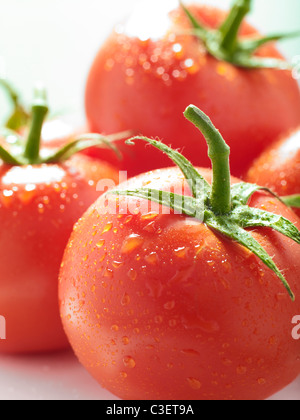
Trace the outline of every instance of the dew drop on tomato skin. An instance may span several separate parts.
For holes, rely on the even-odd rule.
[[[191,388],[195,390],[199,390],[202,386],[201,382],[199,380],[192,377],[190,377],[186,379],[188,384]]]
[[[124,254],[129,254],[135,251],[142,245],[144,241],[142,237],[138,235],[134,234],[133,234],[124,240],[121,250],[121,253]]]
[[[130,356],[125,356],[123,360],[124,366],[130,369],[134,369],[136,367],[136,363],[134,359]]]

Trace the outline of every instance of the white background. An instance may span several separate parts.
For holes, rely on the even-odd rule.
[[[36,80],[43,80],[48,88],[52,111],[68,110],[73,111],[83,110],[83,99],[85,83],[89,68],[98,49],[111,30],[115,23],[127,16],[132,10],[134,6],[144,1],[153,5],[153,10],[159,10],[163,4],[177,5],[177,0],[0,0],[0,54],[6,62],[6,71],[9,78],[23,94],[26,101],[31,101],[32,87]],[[300,0],[254,0],[253,12],[250,18],[256,25],[265,32],[291,31],[300,28]],[[300,53],[300,38],[282,43],[282,49],[289,58]],[[233,2],[229,0],[198,0],[198,2],[216,5],[225,8]],[[4,95],[0,91],[0,119],[3,118],[3,112],[7,110],[5,106]],[[147,19],[153,19],[153,26],[156,21],[155,14]]]

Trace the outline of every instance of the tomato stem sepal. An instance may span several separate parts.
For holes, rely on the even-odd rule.
[[[290,33],[274,34],[253,39],[245,38],[239,38],[239,32],[244,19],[251,10],[252,0],[235,0],[235,1],[228,15],[219,28],[212,30],[203,26],[189,9],[180,1],[181,7],[188,19],[192,27],[191,33],[202,41],[209,54],[219,60],[228,62],[238,67],[249,69],[271,68],[281,70],[292,70],[290,64],[283,60],[269,57],[260,57],[254,54],[259,48],[268,43],[287,39],[300,36],[300,31],[295,31]]]
[[[145,137],[134,137],[126,142],[132,146],[136,141],[143,141],[150,144],[167,155],[182,172],[192,192],[192,197],[183,195],[176,195],[170,192],[146,188],[142,188],[133,190],[119,189],[112,190],[107,193],[119,196],[131,196],[154,202],[171,208],[174,212],[198,219],[203,222],[211,229],[245,247],[260,259],[281,281],[293,301],[295,300],[295,296],[284,276],[271,257],[246,228],[265,227],[272,229],[289,238],[300,245],[300,232],[294,224],[284,217],[262,210],[250,207],[248,203],[254,193],[261,191],[266,191],[277,198],[277,196],[265,187],[242,182],[231,186],[230,181],[229,158],[229,149],[221,135],[209,118],[199,109],[191,104],[185,111],[184,116],[199,129],[205,137],[208,147],[208,153],[212,162],[213,170],[212,186],[210,185],[192,164],[181,154],[177,151],[156,140]],[[223,192],[221,187],[223,182]]]
[[[11,101],[13,106],[13,111],[8,119],[5,124],[6,128],[11,130],[18,131],[29,123],[31,117],[30,114],[21,103],[19,95],[12,85],[4,78],[0,78],[0,86],[4,89]]]
[[[99,147],[111,149],[116,154],[119,159],[122,159],[122,155],[114,142],[128,138],[133,135],[133,131],[126,131],[106,136],[94,133],[90,133],[79,136],[69,142],[58,149],[44,149],[42,155],[40,151],[41,145],[41,135],[44,122],[49,110],[47,100],[46,92],[43,86],[39,84],[35,90],[34,99],[32,107],[30,128],[28,137],[24,138],[17,132],[6,127],[0,129],[0,135],[6,142],[0,144],[0,159],[5,163],[11,166],[19,166],[41,164],[45,163],[48,164],[60,163],[69,159],[75,154],[83,151],[92,147]]]
[[[288,206],[294,208],[300,208],[300,195],[296,194],[295,195],[285,196],[281,197],[281,200]]]

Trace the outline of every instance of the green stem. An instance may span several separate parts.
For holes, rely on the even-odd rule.
[[[35,91],[34,103],[32,107],[32,121],[30,130],[25,149],[24,155],[28,160],[31,164],[38,163],[40,155],[40,151],[41,133],[44,120],[48,112],[48,107],[46,99],[46,93],[45,89],[41,87],[37,87]]]
[[[227,214],[232,210],[231,195],[230,168],[229,162],[230,148],[225,142],[219,131],[215,128],[208,116],[196,107],[192,105],[186,109],[184,116],[191,122],[201,131],[205,138],[208,145],[208,155],[212,162],[213,175],[212,188],[210,199],[211,207],[215,214]]]
[[[7,93],[11,100],[14,106],[14,107],[18,107],[20,105],[19,102],[19,96],[12,86],[6,80],[2,78],[0,78],[0,84],[4,89]]]
[[[252,0],[236,0],[234,5],[231,10],[227,18],[220,28],[219,30],[221,37],[220,48],[224,50],[228,53],[232,53],[235,51],[238,40],[238,34],[242,23],[246,15],[250,12]]]
[[[296,195],[298,194],[294,195],[281,197],[282,201],[287,205],[291,207],[298,208],[300,208],[300,195]]]

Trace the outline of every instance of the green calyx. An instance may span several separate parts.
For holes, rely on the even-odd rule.
[[[123,132],[108,136],[104,136],[96,134],[87,134],[76,138],[59,149],[45,149],[41,151],[41,135],[43,124],[48,113],[48,106],[46,96],[46,92],[43,87],[39,86],[35,90],[34,101],[32,107],[30,121],[30,130],[27,138],[24,138],[15,131],[6,127],[0,130],[0,136],[5,140],[5,144],[0,142],[0,159],[8,165],[17,166],[54,163],[60,163],[65,161],[75,154],[92,147],[102,147],[111,149],[121,158],[119,150],[113,143],[114,141],[127,138],[132,135],[132,132]]]
[[[298,194],[294,195],[281,197],[281,199],[287,206],[295,208],[300,208],[300,195],[296,195]]]
[[[238,67],[255,69],[262,68],[271,68],[283,70],[290,69],[289,64],[282,60],[271,58],[254,56],[255,52],[262,46],[270,42],[279,41],[293,37],[300,36],[300,32],[282,34],[278,34],[252,39],[248,37],[245,39],[239,38],[239,31],[242,23],[247,14],[251,11],[252,0],[235,0],[233,6],[226,19],[218,29],[212,30],[204,27],[185,5],[180,0],[180,4],[191,24],[192,28],[191,34],[199,38],[204,44],[208,52],[217,59],[228,62]]]
[[[204,223],[210,228],[245,247],[258,257],[266,266],[276,274],[287,290],[292,300],[296,299],[285,278],[271,257],[246,229],[256,227],[265,227],[273,229],[300,244],[300,232],[289,220],[269,212],[248,206],[251,197],[255,192],[263,190],[275,195],[266,188],[247,183],[239,183],[231,186],[230,181],[229,156],[229,148],[219,132],[205,114],[195,106],[191,105],[186,110],[184,114],[187,119],[200,129],[205,138],[208,145],[208,154],[212,162],[213,174],[212,186],[208,183],[198,171],[183,155],[162,143],[158,141],[144,137],[135,137],[127,141],[129,145],[139,140],[147,142],[166,154],[180,169],[185,177],[193,196],[183,196],[166,191],[144,188],[132,190],[113,190],[108,194],[137,197],[158,203],[171,208],[174,212],[198,219]]]
[[[12,114],[6,122],[5,127],[12,130],[17,131],[23,127],[27,125],[30,120],[30,115],[29,113],[22,104],[20,100],[19,96],[17,92],[9,82],[5,78],[0,78],[0,85],[6,92],[12,102],[13,110]]]

